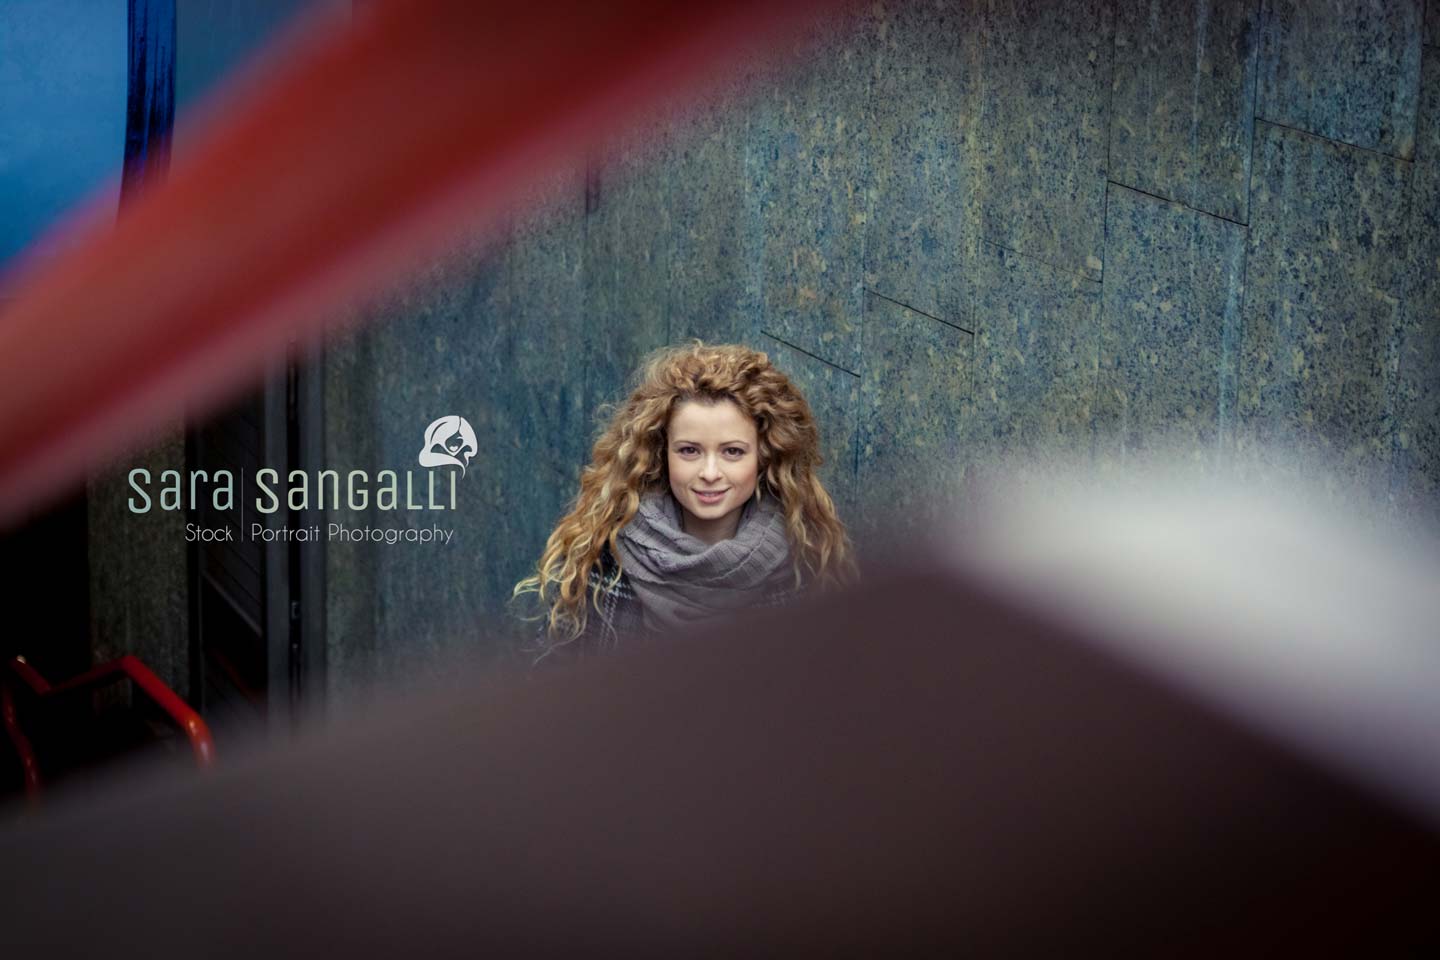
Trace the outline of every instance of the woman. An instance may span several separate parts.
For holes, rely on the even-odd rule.
[[[562,647],[583,651],[613,646],[620,637],[665,633],[742,608],[783,603],[812,584],[829,585],[850,579],[855,572],[850,543],[829,496],[815,472],[821,462],[818,433],[810,408],[798,389],[761,353],[739,345],[708,346],[699,343],[658,351],[642,368],[639,383],[595,444],[574,506],[550,535],[535,574],[517,584],[514,594],[535,593],[547,609],[540,634],[541,659]]]

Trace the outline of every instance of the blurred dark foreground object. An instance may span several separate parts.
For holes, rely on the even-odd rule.
[[[360,724],[215,770],[209,778],[134,782],[99,804],[56,812],[0,834],[10,889],[0,901],[0,925],[15,956],[465,956],[570,953],[641,956],[897,954],[930,951],[1040,955],[1391,954],[1438,947],[1440,847],[1432,830],[1098,651],[1085,638],[1000,600],[932,561],[832,600],[789,609],[722,630],[530,677],[491,678],[372,713]]]

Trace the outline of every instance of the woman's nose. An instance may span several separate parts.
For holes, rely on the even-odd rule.
[[[718,480],[721,475],[719,469],[719,462],[717,457],[712,455],[706,457],[704,460],[701,473],[701,478],[707,481]]]

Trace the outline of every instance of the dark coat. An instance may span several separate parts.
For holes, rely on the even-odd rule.
[[[599,562],[590,569],[586,597],[587,616],[585,629],[572,641],[552,646],[547,634],[548,623],[542,622],[536,636],[536,664],[575,658],[615,649],[623,638],[647,638],[653,636],[644,623],[641,601],[632,588],[628,575],[621,571],[618,581],[610,583],[619,566],[607,545],[602,551]],[[761,607],[783,606],[804,595],[805,587],[792,587],[770,593],[754,605]],[[597,585],[600,591],[598,613],[592,597]]]

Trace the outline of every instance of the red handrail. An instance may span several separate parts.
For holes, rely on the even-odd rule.
[[[41,785],[38,762],[28,739],[19,725],[12,694],[8,686],[0,682],[0,714],[9,737],[20,761],[23,773],[26,796],[32,804],[38,799]]]
[[[101,664],[85,673],[53,686],[22,657],[16,656],[9,661],[10,670],[40,698],[70,692],[99,684],[121,675],[126,677],[166,714],[186,736],[190,743],[198,766],[209,767],[215,762],[213,738],[204,720],[141,661],[132,655],[125,655],[116,660]],[[4,722],[26,769],[27,792],[31,791],[31,772],[34,768],[34,757],[15,718],[13,701],[7,688],[4,695]],[[38,772],[36,772],[35,789],[38,789]]]

